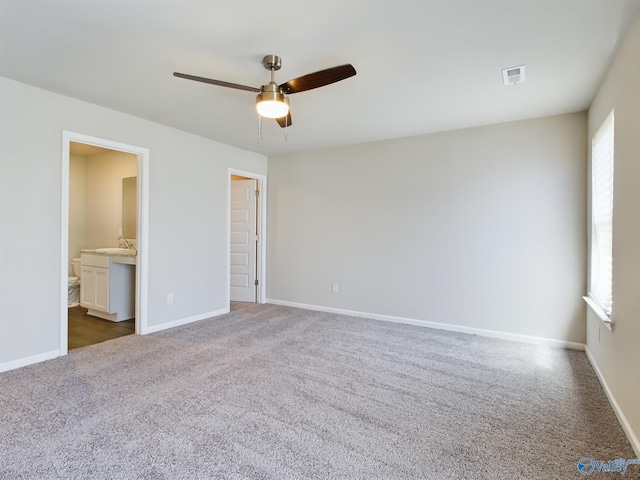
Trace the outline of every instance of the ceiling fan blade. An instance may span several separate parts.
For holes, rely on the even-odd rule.
[[[275,119],[282,128],[293,125],[292,124],[292,119],[290,110],[286,116],[278,118]]]
[[[289,81],[279,86],[285,94],[291,94],[306,91],[334,83],[356,75],[356,69],[350,64],[345,64],[305,75]]]
[[[177,77],[200,82],[231,88],[260,93],[262,89],[253,87],[232,83],[213,79],[174,72],[173,75]]]

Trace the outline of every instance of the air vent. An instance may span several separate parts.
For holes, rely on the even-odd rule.
[[[525,65],[518,66],[507,68],[502,70],[503,76],[503,81],[504,85],[508,85],[520,83],[525,81]]]

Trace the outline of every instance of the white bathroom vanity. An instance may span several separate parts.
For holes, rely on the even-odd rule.
[[[80,305],[88,310],[87,314],[116,322],[127,320],[135,317],[135,286],[136,250],[120,248],[102,248],[98,249],[83,249],[81,255],[81,274]]]

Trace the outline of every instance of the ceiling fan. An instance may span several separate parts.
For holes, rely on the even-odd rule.
[[[258,93],[256,100],[256,106],[259,116],[274,118],[282,128],[292,125],[291,113],[289,107],[288,95],[313,89],[334,83],[356,75],[356,70],[350,63],[322,70],[299,77],[279,85],[275,81],[273,73],[281,68],[281,58],[275,55],[268,55],[263,58],[262,63],[265,69],[270,70],[271,74],[271,81],[259,88],[176,72],[172,75],[181,78],[226,87],[254,92]]]

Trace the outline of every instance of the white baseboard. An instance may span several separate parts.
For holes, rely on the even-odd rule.
[[[219,310],[177,320],[159,325],[147,327],[144,332],[140,332],[141,335],[148,334],[160,331],[217,316],[225,314],[230,312],[230,307]],[[7,371],[38,363],[55,358],[60,357],[60,350],[51,351],[0,364],[0,372]]]
[[[3,372],[19,368],[33,364],[38,363],[55,358],[60,357],[60,351],[58,350],[51,351],[39,354],[0,364],[0,372]]]
[[[622,410],[616,400],[608,385],[599,368],[588,347],[586,347],[585,352],[590,363],[595,372],[618,419],[630,443],[636,454],[636,458],[640,458],[640,441],[628,421]]]
[[[430,328],[484,336],[522,342],[583,351],[585,349],[585,345],[581,343],[565,341],[543,337],[538,337],[491,330],[456,325],[409,318],[364,312],[328,307],[271,299],[266,299],[266,303],[318,311],[385,321],[389,322],[406,324]]]
[[[161,324],[160,325],[148,326],[145,328],[144,332],[140,332],[141,335],[144,335],[168,329],[198,321],[214,317],[225,314],[230,312],[230,308],[227,307],[222,309],[215,311],[197,315]]]

